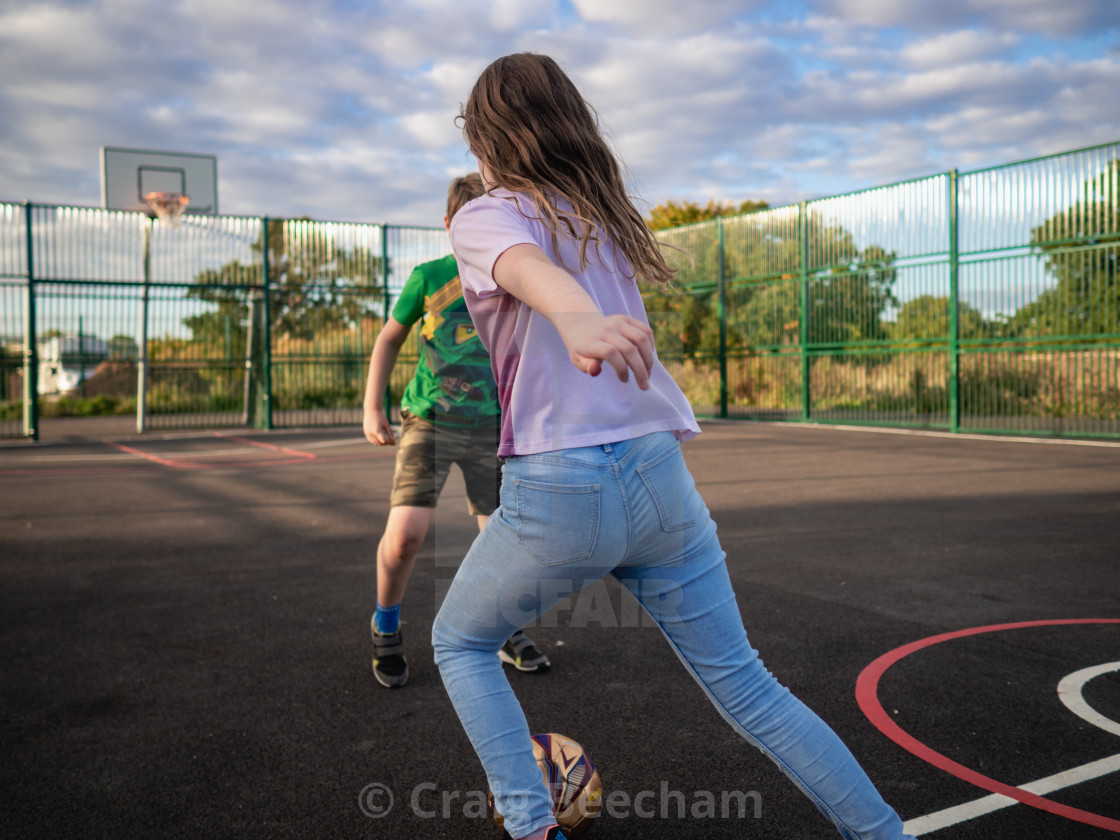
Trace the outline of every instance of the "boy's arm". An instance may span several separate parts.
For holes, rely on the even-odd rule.
[[[493,279],[498,285],[545,317],[556,327],[576,367],[594,377],[601,373],[603,362],[612,366],[621,381],[627,381],[632,370],[638,387],[647,390],[655,353],[652,332],[645,323],[625,315],[604,316],[589,295],[570,273],[554,264],[537,245],[519,244],[509,248],[498,257],[493,268]]]
[[[363,432],[370,442],[379,445],[389,445],[395,443],[390,423],[384,409],[384,396],[392,370],[397,360],[400,351],[411,329],[390,316],[376,339],[371,355],[364,400],[363,421]]]

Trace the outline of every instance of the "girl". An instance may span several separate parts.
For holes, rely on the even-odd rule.
[[[674,651],[730,726],[778,764],[847,838],[894,840],[905,837],[900,819],[881,797],[837,735],[772,677],[748,642],[712,520],[686,468],[679,443],[699,433],[690,405],[657,358],[636,278],[664,284],[673,276],[652,235],[626,194],[618,163],[602,137],[592,111],[560,67],[546,55],[516,54],[495,60],[479,77],[460,116],[466,141],[478,161],[487,193],[456,213],[450,232],[468,308],[492,360],[502,413],[499,454],[504,460],[500,507],[468,551],[433,626],[433,645],[443,682],[482,764],[506,829],[513,838],[562,838],[531,749],[528,724],[495,655],[510,633],[554,606],[560,598],[611,573],[657,622]]]

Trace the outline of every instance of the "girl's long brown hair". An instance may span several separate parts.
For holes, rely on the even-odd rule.
[[[497,185],[530,196],[556,247],[560,229],[580,242],[580,269],[586,268],[589,243],[597,248],[605,234],[622,251],[636,275],[661,286],[670,282],[675,271],[667,265],[658,243],[626,192],[619,164],[603,137],[593,110],[558,64],[549,56],[523,52],[500,58],[489,65],[478,78],[459,117],[468,146]],[[557,211],[556,200],[565,198],[574,212]]]

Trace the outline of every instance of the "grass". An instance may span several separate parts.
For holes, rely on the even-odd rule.
[[[967,353],[960,358],[959,389],[961,414],[1006,418],[1042,418],[1120,422],[1120,349],[1097,349],[1035,352],[1000,351]],[[951,390],[949,353],[936,351],[912,351],[907,353],[817,356],[809,364],[813,415],[865,413],[871,419],[900,422],[948,416]],[[154,366],[149,382],[148,403],[151,412],[167,415],[243,410],[245,395],[245,368],[186,365],[178,368]],[[795,416],[800,413],[802,396],[802,361],[796,352],[748,355],[728,360],[728,408],[738,414],[785,412]],[[357,360],[272,365],[273,404],[274,408],[325,409],[360,407],[364,388],[365,365]],[[717,360],[664,359],[667,368],[699,412],[718,410],[721,384]],[[72,395],[40,398],[39,411],[44,417],[122,415],[136,412],[136,396],[99,394],[87,397]],[[19,400],[0,403],[0,420],[16,420],[23,415]],[[394,397],[397,401],[407,376],[394,376]]]

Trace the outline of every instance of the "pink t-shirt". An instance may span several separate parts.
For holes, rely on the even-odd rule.
[[[587,268],[579,270],[578,242],[570,238],[559,239],[560,259],[530,199],[500,189],[467,204],[454,215],[450,231],[465,300],[479,335],[490,354],[502,412],[499,456],[530,454],[617,442],[659,431],[672,431],[682,442],[700,433],[688,400],[659,360],[655,361],[649,390],[643,391],[633,381],[621,382],[609,365],[595,378],[574,367],[556,329],[546,318],[496,285],[492,273],[497,257],[516,244],[536,244],[556,264],[567,268],[605,314],[625,314],[648,323],[640,293],[623,254],[607,241],[597,251],[589,245]]]

